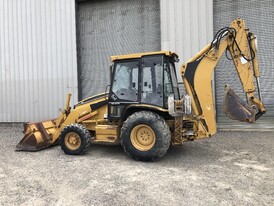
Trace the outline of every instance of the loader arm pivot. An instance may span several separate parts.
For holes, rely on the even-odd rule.
[[[238,18],[231,22],[230,27],[226,27],[220,30],[215,36],[212,42],[208,45],[181,67],[181,72],[187,93],[191,96],[192,102],[192,107],[194,115],[200,122],[205,130],[200,132],[204,132],[206,136],[210,136],[216,133],[216,125],[215,112],[211,81],[213,72],[222,55],[227,51],[229,51],[237,71],[239,77],[242,84],[244,93],[246,94],[247,102],[242,101],[227,85],[226,90],[224,111],[230,118],[252,123],[262,115],[266,111],[262,101],[259,82],[259,76],[260,76],[257,57],[256,38],[248,29],[245,24],[244,20]],[[253,82],[253,77],[255,77],[259,95],[259,99],[254,96],[255,86]]]

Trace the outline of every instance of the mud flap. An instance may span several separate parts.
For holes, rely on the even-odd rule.
[[[47,121],[35,123],[24,123],[24,132],[25,136],[23,138],[18,144],[16,147],[17,152],[18,151],[38,151],[57,144],[52,142],[52,135],[56,132],[56,128],[54,120],[49,120],[51,121]]]
[[[242,121],[243,122],[254,123],[255,121],[255,112],[253,108],[244,101],[238,96],[235,93],[232,89],[227,86],[226,85],[225,98],[224,96],[223,109],[224,113],[230,118],[234,120]]]

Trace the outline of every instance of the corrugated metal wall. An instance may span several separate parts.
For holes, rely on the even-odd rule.
[[[106,85],[109,85],[109,75],[110,71],[109,67],[110,63],[110,56],[117,55],[144,52],[156,51],[161,50],[160,29],[160,9],[159,0],[106,0],[104,1],[98,0],[79,2],[77,16],[79,45],[78,48],[78,54],[79,88],[80,98],[84,98],[106,91]]]
[[[161,18],[161,42],[162,50],[170,50],[174,51],[179,54],[180,60],[180,64],[185,62],[199,51],[209,43],[210,43],[213,37],[213,4],[212,0],[169,0],[160,0]]]
[[[59,107],[63,107],[66,93],[69,92],[73,93],[73,100],[77,101],[77,75],[75,21],[75,4],[74,0],[0,0],[0,122],[9,122],[40,121],[46,119],[57,117]]]

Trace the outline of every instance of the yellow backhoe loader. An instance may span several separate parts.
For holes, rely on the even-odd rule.
[[[40,150],[59,143],[61,148],[66,154],[77,155],[85,153],[91,143],[98,143],[121,144],[127,154],[137,160],[146,161],[153,161],[162,157],[171,145],[180,145],[185,142],[212,136],[216,133],[216,122],[211,81],[213,70],[223,54],[228,50],[233,61],[242,84],[247,101],[240,99],[229,86],[225,86],[225,96],[223,110],[230,118],[250,123],[254,123],[266,111],[262,101],[260,89],[256,42],[256,38],[246,27],[244,20],[238,18],[231,22],[230,27],[222,28],[215,36],[213,41],[181,67],[181,73],[187,94],[181,95],[178,88],[178,81],[176,77],[175,63],[178,62],[178,55],[169,51],[164,51],[116,56],[111,57],[112,64],[111,69],[111,83],[108,92],[85,99],[79,102],[71,109],[69,105],[71,94],[68,94],[65,107],[57,119],[36,123],[24,123],[24,130],[25,136],[17,146],[17,150],[34,151]],[[255,77],[258,91],[258,98],[255,97],[254,77]]]

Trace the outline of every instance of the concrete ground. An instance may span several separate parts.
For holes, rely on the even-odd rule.
[[[274,205],[274,132],[222,132],[207,140],[186,143],[181,147],[171,149],[160,161],[152,163],[137,162],[128,157],[120,146],[109,146],[93,145],[84,156],[69,156],[64,154],[59,146],[38,152],[14,152],[15,146],[22,137],[22,127],[7,125],[0,125],[0,136],[1,140],[0,149],[0,205],[105,205]]]

